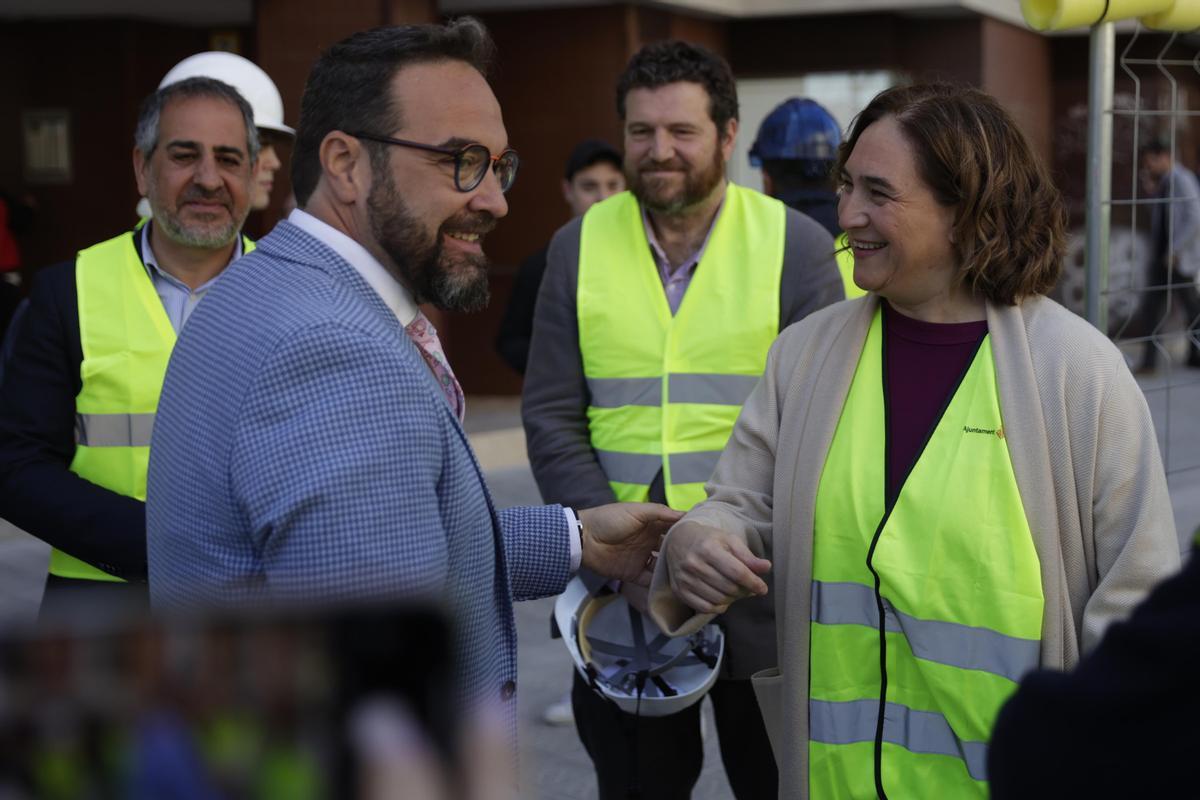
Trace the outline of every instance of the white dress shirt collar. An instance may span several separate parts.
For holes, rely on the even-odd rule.
[[[362,245],[345,234],[314,216],[298,208],[289,213],[288,222],[303,230],[329,247],[349,263],[378,295],[403,325],[407,325],[415,319],[418,309],[410,292],[394,278],[378,260]]]
[[[155,254],[151,245],[149,233],[154,220],[150,219],[143,225],[140,233],[141,239],[141,251],[143,263],[152,277],[156,273],[165,279],[172,281],[186,288],[186,285],[173,276],[163,270],[159,265]],[[235,246],[228,263],[231,264],[243,255],[243,245],[242,236],[239,232],[235,240]],[[219,273],[195,291],[205,289],[223,273]]]

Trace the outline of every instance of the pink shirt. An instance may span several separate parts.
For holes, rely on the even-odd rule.
[[[644,206],[641,207],[645,233],[650,246],[651,254],[655,261],[672,315],[676,313],[693,276],[694,272],[706,249],[713,230],[723,208],[723,198],[705,238],[700,247],[677,267],[673,268],[657,240],[647,211]]]

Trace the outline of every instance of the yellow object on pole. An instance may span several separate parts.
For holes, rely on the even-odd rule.
[[[1190,31],[1200,27],[1200,0],[1176,0],[1169,9],[1162,12],[1142,17],[1141,21],[1146,27],[1162,31],[1170,31],[1181,32]]]
[[[1152,16],[1171,12],[1173,0],[1092,0],[1022,0],[1021,7],[1026,22],[1033,28],[1040,31],[1049,31],[1092,26],[1101,22]],[[1174,5],[1190,7],[1195,4],[1200,4],[1200,0],[1175,0]]]

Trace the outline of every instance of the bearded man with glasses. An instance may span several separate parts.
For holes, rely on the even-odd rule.
[[[256,604],[344,604],[432,601],[455,612],[462,700],[496,705],[515,731],[515,632],[511,601],[555,594],[581,566],[627,580],[647,581],[652,549],[678,513],[649,503],[575,510],[557,506],[496,510],[460,425],[464,412],[462,391],[419,302],[458,312],[480,308],[489,298],[483,238],[508,211],[505,196],[518,168],[495,97],[483,76],[493,47],[481,23],[466,17],[451,24],[384,28],[359,33],[332,47],[317,60],[305,88],[292,166],[298,209],[260,242],[256,257],[238,262],[181,339],[163,389],[150,462],[147,516],[151,598],[156,611]]]

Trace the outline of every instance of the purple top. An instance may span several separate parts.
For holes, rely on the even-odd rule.
[[[933,426],[937,423],[953,392],[959,384],[987,330],[987,320],[963,323],[930,323],[907,317],[893,309],[883,299],[885,394],[887,410],[887,498],[889,502],[897,496],[907,474],[922,450]]]
[[[704,240],[698,250],[685,259],[679,266],[673,267],[658,242],[647,210],[641,205],[643,224],[652,255],[657,267],[672,315],[676,314],[697,266],[705,251],[723,207],[722,199]]]

